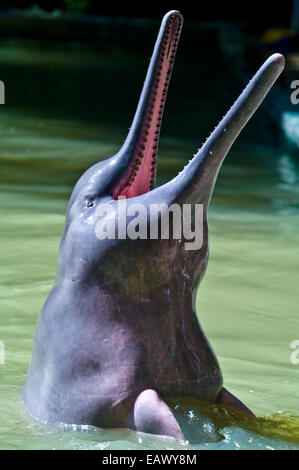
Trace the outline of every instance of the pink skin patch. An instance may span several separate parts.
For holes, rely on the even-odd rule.
[[[129,164],[121,178],[114,188],[112,195],[113,199],[117,199],[121,196],[128,198],[135,197],[146,193],[154,188],[156,175],[156,161],[159,137],[165,101],[172,70],[178,42],[182,26],[181,16],[171,15],[168,20],[161,44],[159,56],[155,70],[155,74],[149,99],[140,136]]]

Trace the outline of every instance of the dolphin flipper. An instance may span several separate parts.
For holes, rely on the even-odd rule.
[[[137,398],[134,405],[134,424],[136,431],[158,435],[173,437],[180,440],[184,440],[183,434],[178,423],[170,409],[164,401],[159,396],[157,392],[151,389],[147,389],[140,393]]]
[[[217,403],[225,408],[227,407],[227,408],[238,411],[240,413],[245,414],[252,417],[255,417],[251,410],[250,410],[237,398],[225,388],[223,387],[220,392],[217,398]]]

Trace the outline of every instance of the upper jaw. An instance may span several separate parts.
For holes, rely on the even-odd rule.
[[[167,183],[171,196],[172,202],[185,203],[191,203],[202,202],[207,209],[211,198],[218,173],[225,158],[229,150],[243,128],[262,102],[284,68],[285,62],[284,57],[280,54],[273,54],[267,59],[254,76],[230,109],[226,114],[202,147],[198,151],[189,163],[175,179]]]
[[[244,90],[207,140],[201,149],[200,148],[193,158],[175,178],[163,185],[140,197],[145,203],[150,203],[150,201],[180,204],[187,203],[193,204],[198,202],[203,203],[206,210],[209,204],[218,173],[226,155],[242,129],[259,106],[284,68],[284,57],[280,54],[274,54],[265,61]],[[129,196],[125,192],[125,196],[131,197],[129,192]],[[136,193],[135,197],[140,195]]]

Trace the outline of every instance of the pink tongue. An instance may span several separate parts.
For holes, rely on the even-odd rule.
[[[164,107],[168,86],[172,70],[179,37],[182,25],[181,17],[173,15],[169,19],[165,32],[158,62],[156,67],[155,76],[145,116],[143,127],[130,164],[113,191],[113,198],[116,199],[120,196],[125,196],[128,198],[135,197],[143,194],[154,188],[156,173],[156,160],[160,130]]]

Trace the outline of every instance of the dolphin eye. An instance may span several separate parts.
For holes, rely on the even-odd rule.
[[[93,201],[89,201],[87,204],[87,207],[93,207],[94,206],[94,202]]]

